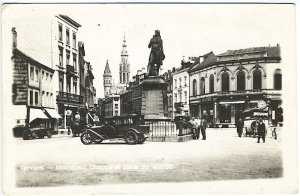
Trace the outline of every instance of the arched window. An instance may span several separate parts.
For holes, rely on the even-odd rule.
[[[209,79],[209,83],[210,93],[214,93],[214,76],[215,75],[211,74]]]
[[[197,82],[195,78],[193,81],[193,96],[196,96],[197,94]]]
[[[282,88],[282,76],[281,71],[280,69],[276,69],[274,73],[274,89],[277,90],[281,90]]]
[[[222,74],[222,91],[229,91],[229,74],[226,72]]]
[[[237,74],[237,90],[245,90],[245,73],[243,71],[239,71]]]
[[[203,76],[200,81],[200,94],[205,94],[205,79]]]
[[[255,70],[253,73],[253,89],[261,89],[262,85],[262,75],[260,70]]]

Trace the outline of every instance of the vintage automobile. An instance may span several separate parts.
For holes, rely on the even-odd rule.
[[[244,119],[245,135],[248,136],[253,136],[253,137],[257,136],[257,122],[259,118],[261,118],[265,124],[267,126],[268,126],[268,113],[266,110],[262,110],[258,108],[253,108],[255,109],[245,110],[242,114]],[[265,127],[267,128],[269,127]]]
[[[142,144],[146,139],[149,135],[149,125],[146,125],[142,123],[136,122],[135,123],[133,117],[114,117],[113,119],[107,120],[105,124],[100,126],[95,126],[87,128],[82,131],[84,131],[81,135],[81,142],[86,145],[94,143],[98,144],[102,142],[103,140],[112,139],[124,139],[127,144]]]

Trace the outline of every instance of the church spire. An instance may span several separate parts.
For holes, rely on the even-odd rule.
[[[111,73],[108,61],[107,59],[106,64],[104,72],[104,75],[111,75]]]
[[[128,62],[128,56],[126,40],[125,35],[124,33],[122,48],[121,55],[121,61],[119,65],[119,74],[120,84],[128,84],[130,75],[130,66]]]

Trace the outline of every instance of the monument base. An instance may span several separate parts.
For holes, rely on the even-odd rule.
[[[158,76],[148,76],[141,84],[143,89],[142,92],[142,100],[141,115],[143,115],[144,116],[144,120],[170,120],[167,116],[167,84],[162,77]]]

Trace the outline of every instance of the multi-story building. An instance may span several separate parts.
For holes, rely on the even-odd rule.
[[[35,58],[39,62],[54,70],[55,70],[52,81],[54,92],[52,99],[53,103],[57,102],[56,107],[62,118],[59,123],[61,128],[66,128],[66,111],[69,110],[73,111],[71,118],[74,117],[75,113],[82,104],[82,98],[80,95],[79,84],[78,49],[77,40],[78,28],[82,26],[66,15],[56,15],[54,16],[45,14],[45,15],[39,17],[33,12],[27,14],[25,19],[21,18],[12,22],[22,35],[20,39],[19,49],[28,55]],[[27,39],[29,35],[31,39]]]
[[[107,118],[111,118],[115,116],[120,116],[120,95],[110,95],[104,99],[104,110],[105,116],[104,116],[107,120]]]
[[[274,47],[259,47],[236,50],[228,50],[227,52],[217,55],[212,52],[200,57],[198,64],[189,70],[190,78],[190,108],[192,116],[205,116],[209,123],[211,123],[228,126],[235,123],[236,119],[239,118],[244,110],[250,108],[258,108],[261,102],[265,102],[268,109],[268,113],[269,123],[277,123],[276,114],[281,108],[281,92],[282,84],[280,47],[278,45]]]
[[[163,77],[165,81],[168,85],[167,86],[167,96],[168,112],[168,116],[170,119],[174,119],[173,102],[173,79],[172,75],[175,71],[175,67],[174,66],[172,70],[169,70],[163,74]]]
[[[173,86],[172,92],[173,96],[173,104],[172,104],[174,115],[173,113],[173,117],[176,117],[178,115],[182,116],[183,115],[187,116],[190,115],[189,108],[189,75],[188,71],[195,63],[195,58],[196,60],[198,59],[194,57],[190,57],[189,60],[187,60],[183,59],[181,63],[181,67],[173,72],[172,74]]]
[[[55,104],[53,100],[54,94],[53,86],[52,84],[53,80],[54,70],[47,66],[37,61],[26,54],[17,48],[17,33],[15,28],[12,28],[13,38],[13,49],[12,53],[13,71],[13,92],[12,99],[14,105],[19,105],[18,110],[17,121],[17,125],[24,125],[27,123],[29,127],[42,128],[49,128],[53,130],[57,131],[58,127],[57,119],[61,118],[57,112],[54,108]]]
[[[53,44],[54,49],[53,54],[54,58],[53,59],[57,72],[56,84],[58,87],[57,96],[56,98],[58,110],[60,115],[64,117],[60,124],[61,127],[66,127],[67,123],[67,117],[66,113],[68,110],[72,112],[70,118],[73,119],[76,113],[83,104],[83,97],[80,95],[79,82],[78,50],[77,39],[78,29],[81,25],[65,15],[59,15],[55,17],[54,28],[53,30],[57,36]]]

